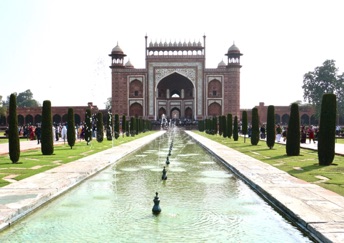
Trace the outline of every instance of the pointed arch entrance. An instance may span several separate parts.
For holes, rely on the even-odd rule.
[[[162,111],[167,117],[167,119],[195,119],[194,111],[195,113],[194,83],[188,78],[181,74],[175,71],[161,79],[157,84],[156,89],[156,100],[157,108],[156,112],[158,115],[159,119],[161,119]]]

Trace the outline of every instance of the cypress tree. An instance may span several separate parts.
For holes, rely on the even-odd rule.
[[[126,132],[126,117],[124,114],[122,117],[122,136],[123,138]]]
[[[114,129],[115,135],[114,133],[115,139],[118,139],[119,135],[119,126],[120,128],[119,115],[117,114],[115,114],[114,119]]]
[[[233,137],[234,141],[238,141],[239,136],[238,133],[238,119],[236,115],[234,118],[233,133]]]
[[[92,120],[91,111],[88,107],[86,110],[85,121],[85,142],[86,140],[88,146],[89,143],[92,139]]]
[[[269,107],[268,105],[267,115],[267,119],[266,136],[266,142],[267,146],[271,149],[274,147],[275,141],[275,114],[274,107],[275,106],[271,105]]]
[[[75,144],[76,136],[75,127],[74,112],[73,108],[69,108],[68,110],[68,114],[67,131],[67,137],[68,145],[70,146],[71,150],[72,148]]]
[[[246,136],[248,128],[248,124],[247,111],[243,111],[242,114],[242,133],[244,136],[244,144],[246,141]]]
[[[111,141],[112,140],[112,136],[113,124],[112,113],[110,112],[108,112],[108,118],[107,122],[106,135],[108,141]]]
[[[97,133],[96,138],[98,142],[102,142],[104,138],[103,123],[103,114],[100,112],[98,112],[97,115],[97,125],[96,123],[97,129]]]
[[[135,117],[135,126],[136,124],[135,131],[136,131],[135,135],[138,135],[139,133],[139,118],[137,117]]]
[[[213,133],[211,134],[215,135],[216,134],[217,136],[218,128],[217,130],[218,123],[217,125],[218,121],[218,120],[216,116],[213,116],[212,123],[212,127]]]
[[[129,122],[130,121],[126,120],[126,136],[129,136],[130,135],[129,126]]]
[[[297,103],[293,103],[291,106],[290,116],[288,124],[287,133],[286,148],[286,152],[288,156],[296,156],[300,155],[300,122],[299,111],[299,107]]]
[[[42,113],[42,117],[41,134],[42,132],[41,141],[41,151],[43,155],[52,155],[54,151],[53,131],[52,128],[53,124],[52,123],[51,102],[48,100],[44,100],[46,101],[43,101]]]
[[[259,141],[259,119],[258,110],[255,106],[252,110],[252,126],[251,143],[253,145],[257,145]]]
[[[14,93],[10,95],[9,110],[9,122],[8,120],[9,126],[8,134],[9,148],[9,153],[10,159],[12,163],[16,163],[19,161],[20,155],[20,145],[18,128],[17,107],[16,95]]]
[[[219,122],[218,131],[219,135],[222,136],[223,132],[223,121],[222,116],[219,116],[219,120],[218,124]]]
[[[130,122],[130,132],[131,136],[135,136],[136,132],[135,128],[136,130],[136,127],[135,118],[133,117],[131,117]]]
[[[334,159],[335,153],[335,138],[336,118],[337,110],[336,95],[327,93],[329,94],[323,94],[321,106],[320,120],[318,138],[318,157],[319,165],[326,166],[331,165]]]
[[[224,114],[222,117],[223,136],[224,138],[228,137],[228,131],[227,126],[226,117]]]
[[[226,126],[228,130],[227,136],[229,137],[227,138],[231,138],[233,134],[233,123],[232,114],[228,113],[230,114],[227,114],[227,126]]]

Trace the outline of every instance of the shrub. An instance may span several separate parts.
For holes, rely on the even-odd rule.
[[[68,111],[67,131],[67,139],[68,145],[72,148],[75,144],[76,136],[75,127],[74,112],[73,108],[69,108]]]
[[[256,107],[252,109],[252,126],[251,143],[253,145],[257,145],[259,141],[259,119],[258,110]]]
[[[327,166],[332,164],[335,154],[335,136],[336,118],[337,110],[336,95],[332,94],[324,94],[322,98],[319,129],[318,138],[318,157],[319,165]]]
[[[297,103],[293,103],[291,106],[290,116],[287,130],[286,151],[287,155],[290,156],[296,156],[300,155],[300,122],[299,111],[299,107]]]
[[[91,111],[88,107],[86,110],[85,121],[85,142],[86,140],[88,146],[89,143],[92,139],[92,120]]]
[[[52,129],[53,124],[52,123],[51,102],[48,100],[44,100],[46,101],[43,101],[42,111],[42,115],[41,134],[42,132],[41,141],[41,151],[43,155],[51,155],[55,152],[54,151],[53,130]]]
[[[19,137],[18,126],[17,109],[16,111],[17,104],[16,97],[15,93],[10,95],[9,108],[9,122],[8,120],[9,126],[8,134],[9,148],[9,153],[10,159],[12,163],[16,163],[19,161],[20,155],[20,146]]]
[[[275,110],[273,105],[269,105],[271,106],[268,106],[267,115],[267,119],[266,136],[266,142],[267,146],[271,149],[274,147],[275,141]]]
[[[233,127],[232,114],[227,114],[227,125],[226,127],[228,131],[227,134],[228,138],[231,138],[233,134]]]
[[[103,123],[103,114],[100,112],[98,112],[97,115],[97,125],[96,123],[97,129],[97,133],[96,138],[98,142],[102,142],[104,138]]]
[[[238,141],[239,136],[238,135],[238,119],[236,115],[234,118],[233,133],[233,137],[234,141]]]

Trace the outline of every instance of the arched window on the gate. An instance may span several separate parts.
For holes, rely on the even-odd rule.
[[[180,92],[177,90],[173,90],[171,93],[171,98],[180,98],[181,96]]]

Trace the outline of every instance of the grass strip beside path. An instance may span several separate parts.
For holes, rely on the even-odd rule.
[[[104,140],[100,143],[94,138],[88,146],[85,141],[76,142],[72,149],[68,145],[68,143],[54,146],[54,155],[42,155],[40,148],[25,151],[21,151],[19,163],[13,164],[8,155],[0,155],[0,188],[7,185],[14,181],[18,181],[23,179],[48,170],[63,164],[65,164],[110,148],[114,145],[117,146],[151,134],[157,131],[151,131],[149,132],[141,133],[133,137],[120,136],[117,140],[112,141]]]
[[[318,154],[316,150],[300,149],[300,156],[286,156],[286,149],[284,144],[275,143],[273,149],[269,149],[266,144],[266,142],[261,140],[256,146],[252,145],[250,139],[246,137],[246,141],[244,144],[244,138],[240,136],[238,141],[217,135],[209,135],[204,132],[194,131],[196,133],[217,142],[227,146],[242,153],[275,167],[290,174],[295,177],[308,182],[316,184],[322,187],[337,193],[342,196],[344,196],[344,156],[340,156],[336,155],[331,166],[319,166],[318,159]]]

